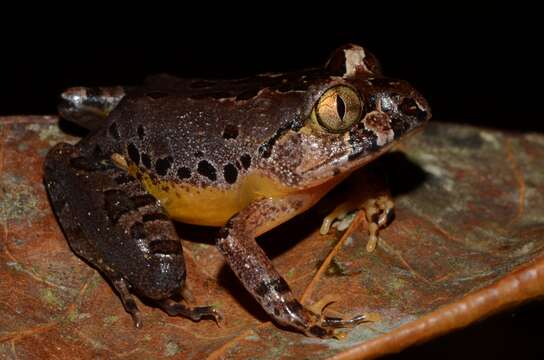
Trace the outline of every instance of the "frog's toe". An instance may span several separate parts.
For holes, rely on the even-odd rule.
[[[341,337],[339,333],[336,329],[355,327],[363,322],[368,321],[366,315],[362,314],[356,316],[350,319],[344,319],[341,317],[329,316],[325,316],[324,312],[327,307],[334,302],[331,296],[325,296],[323,299],[306,308],[315,314],[313,325],[310,325],[305,333],[308,335],[326,338],[332,337],[337,338]]]
[[[328,233],[335,222],[336,221],[341,221],[346,218],[349,212],[356,208],[352,207],[349,203],[342,203],[324,218],[320,230],[320,234],[324,235]]]
[[[134,296],[130,292],[126,280],[117,274],[108,274],[108,277],[111,279],[114,286],[117,291],[124,306],[126,310],[131,316],[133,320],[134,324],[136,328],[140,328],[143,326],[143,322],[140,311],[137,306]]]
[[[197,307],[188,307],[180,303],[174,301],[170,299],[168,299],[160,302],[161,307],[171,316],[183,316],[189,318],[194,321],[199,321],[204,318],[212,319],[218,324],[222,320],[222,316],[215,308],[211,306]]]
[[[316,322],[316,323],[308,327],[305,333],[308,337],[309,336],[324,338],[335,338],[339,339],[345,336],[344,332],[339,331],[339,329],[352,328],[368,320],[364,317],[366,316],[361,314],[354,317],[350,319],[343,319],[338,317],[320,316]]]

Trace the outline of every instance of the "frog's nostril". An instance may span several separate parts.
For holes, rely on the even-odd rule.
[[[416,100],[410,97],[408,97],[403,100],[399,106],[399,109],[403,114],[417,118],[420,121],[427,121],[430,117],[430,110],[426,103],[421,104]]]

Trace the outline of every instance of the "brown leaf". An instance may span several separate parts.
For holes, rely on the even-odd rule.
[[[327,309],[343,314],[378,313],[377,321],[357,326],[342,340],[320,340],[282,329],[275,325],[242,288],[213,246],[213,231],[180,225],[188,266],[188,282],[198,304],[214,304],[226,317],[220,328],[212,320],[195,323],[183,318],[170,317],[159,309],[140,304],[144,317],[144,329],[136,330],[116,295],[100,275],[71,252],[52,213],[42,182],[42,163],[47,150],[58,141],[74,142],[78,139],[59,132],[55,117],[9,117],[0,119],[0,355],[7,358],[139,358],[238,359],[250,357],[259,359],[292,358],[327,358],[346,359],[376,356],[395,351],[466,325],[482,317],[535,297],[544,294],[544,169],[544,137],[536,134],[516,135],[469,127],[432,123],[425,132],[406,141],[397,152],[382,158],[375,163],[387,170],[396,202],[396,220],[381,233],[381,240],[374,253],[366,253],[364,223],[353,234],[335,248],[342,234],[319,235],[318,231],[324,210],[322,204],[264,236],[260,242],[297,294],[310,303],[332,294],[337,301]]]

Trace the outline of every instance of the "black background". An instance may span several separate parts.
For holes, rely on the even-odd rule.
[[[226,14],[210,16],[208,10],[170,9],[142,9],[148,14],[133,17],[131,8],[106,18],[109,8],[95,8],[87,21],[81,9],[75,15],[41,19],[14,16],[13,23],[3,25],[0,71],[0,115],[55,113],[57,98],[62,89],[77,85],[137,84],[149,73],[166,72],[188,77],[233,77],[249,75],[259,72],[284,71],[322,65],[329,52],[342,43],[354,42],[365,46],[378,56],[387,75],[408,80],[426,96],[433,109],[434,121],[447,121],[517,131],[544,131],[543,72],[543,31],[538,9],[520,2],[500,6],[493,4],[433,5],[412,4],[401,6],[391,3],[369,9],[368,4],[350,5],[338,2],[323,4],[318,11],[291,11],[291,7],[262,3],[260,7],[241,9],[236,17]],[[457,358],[461,357],[502,358],[540,358],[544,353],[544,302],[531,303],[509,312],[498,315],[458,332],[410,349],[391,358]]]

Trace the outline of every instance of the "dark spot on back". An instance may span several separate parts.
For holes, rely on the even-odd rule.
[[[153,99],[159,99],[165,97],[169,95],[168,93],[159,91],[154,91],[156,92],[150,92],[145,95]]]
[[[139,165],[140,159],[140,155],[138,150],[134,144],[133,143],[129,143],[127,147],[127,151],[130,159],[137,165]]]
[[[182,248],[179,240],[160,239],[150,242],[149,246],[151,254],[158,254],[171,255],[182,254]]]
[[[169,156],[162,159],[158,159],[156,162],[155,167],[156,173],[161,176],[162,176],[166,175],[173,161],[173,157]]]
[[[151,161],[150,157],[146,153],[142,153],[141,155],[141,159],[144,166],[148,169],[152,168],[151,167]]]
[[[197,169],[198,173],[206,177],[212,181],[214,181],[217,179],[216,170],[214,166],[206,160],[203,160],[198,163],[198,167]]]
[[[177,174],[178,178],[183,179],[187,179],[191,177],[191,169],[190,169],[187,167],[180,167],[179,169],[178,167]]]
[[[109,132],[112,137],[117,140],[120,140],[120,135],[118,131],[117,125],[114,121],[110,126],[109,128]]]
[[[196,157],[202,157],[204,155],[202,151],[199,150],[195,152],[194,155]]]
[[[233,125],[227,124],[229,125],[226,125],[223,131],[223,138],[228,139],[236,139],[238,136],[238,127]]]
[[[144,138],[145,134],[144,129],[142,125],[139,125],[137,129],[138,136],[142,141]]]
[[[238,172],[236,168],[233,164],[230,163],[224,166],[224,177],[226,182],[230,184],[231,184],[235,183],[238,175]]]
[[[244,168],[247,169],[251,166],[251,158],[249,154],[243,154],[240,158],[240,160]]]

